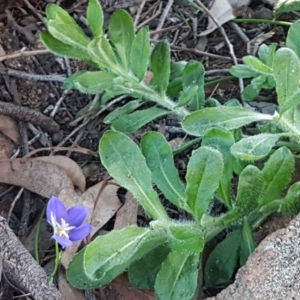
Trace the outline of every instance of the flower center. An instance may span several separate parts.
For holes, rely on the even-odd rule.
[[[60,223],[56,221],[55,215],[51,214],[51,222],[53,226],[54,230],[54,234],[64,237],[68,239],[69,239],[69,232],[73,229],[77,227],[75,226],[69,226],[69,222],[68,224],[63,218],[61,218]]]

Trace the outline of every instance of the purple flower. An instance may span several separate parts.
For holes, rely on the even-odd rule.
[[[73,242],[81,240],[88,236],[92,229],[92,226],[89,224],[82,224],[88,214],[88,208],[84,206],[74,206],[67,210],[64,204],[59,198],[52,196],[48,203],[46,213],[48,222],[50,223],[54,230],[54,234],[52,237],[64,248],[72,245]]]

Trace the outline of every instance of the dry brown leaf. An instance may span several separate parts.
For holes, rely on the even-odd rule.
[[[0,119],[0,130],[5,136],[9,138],[16,144],[20,143],[19,142],[20,137],[18,129],[17,123],[15,120],[8,116],[2,116],[1,114]]]
[[[132,287],[129,282],[126,275],[122,274],[109,284],[107,286],[104,290],[105,290],[105,295],[107,300],[154,300],[156,299],[153,291],[147,290],[138,290]]]
[[[36,157],[35,159],[42,161],[53,163],[64,170],[72,181],[72,182],[76,188],[77,186],[82,193],[85,191],[86,182],[85,177],[82,171],[82,170],[76,162],[66,156],[44,156],[42,157]]]
[[[62,189],[67,188],[73,188],[73,184],[65,171],[61,168],[54,164],[32,158],[21,158],[19,159],[8,159],[0,160],[0,182],[3,183],[19,186],[27,189],[44,197],[49,198],[54,195],[57,196]]]
[[[42,151],[51,151],[55,152],[62,151],[67,151],[80,153],[90,155],[97,156],[99,155],[95,152],[85,148],[79,147],[43,147],[45,148],[41,148],[33,150],[25,155],[24,158],[26,157],[30,157],[35,154]]]
[[[136,225],[137,223],[138,202],[130,192],[127,192],[125,196],[126,198],[125,204],[118,210],[115,221],[114,226],[115,230],[124,228],[125,227],[131,225]]]
[[[15,147],[14,143],[11,140],[1,133],[0,134],[0,159],[6,159],[10,158],[13,154]]]
[[[60,268],[58,275],[58,286],[59,290],[65,299],[72,300],[85,300],[85,297],[83,292],[71,286],[67,281],[65,273],[66,272],[62,269],[64,268]]]
[[[247,6],[251,1],[252,0],[215,0],[209,11],[212,16],[218,21],[219,25],[222,25],[227,22],[235,18],[237,16],[235,16],[233,11],[233,7],[236,8],[243,6]],[[218,28],[214,21],[209,17],[208,18],[208,22],[207,29],[204,31],[200,33],[200,37],[205,36],[209,34]]]

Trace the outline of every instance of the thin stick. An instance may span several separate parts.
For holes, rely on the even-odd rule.
[[[0,56],[0,62],[9,59],[11,59],[23,56],[31,56],[43,54],[47,54],[50,53],[49,50],[45,49],[39,49],[41,50],[24,51],[20,51],[12,54]]]

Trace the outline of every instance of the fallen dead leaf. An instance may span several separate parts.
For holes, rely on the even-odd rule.
[[[63,169],[67,174],[72,181],[74,185],[74,186],[78,187],[82,194],[85,190],[86,182],[85,177],[82,171],[82,170],[76,162],[66,156],[44,156],[42,157],[38,157],[34,158],[34,159],[47,162],[52,163]]]
[[[234,15],[233,8],[237,8],[242,6],[246,6],[252,1],[250,0],[215,0],[209,11],[212,16],[218,21],[219,25],[222,25],[231,20],[235,18],[236,16]],[[207,28],[205,31],[201,32],[199,36],[205,36],[209,34],[218,28],[214,21],[208,16],[208,23]]]
[[[0,160],[0,182],[3,183],[19,186],[29,190],[42,196],[48,198],[54,195],[57,196],[62,189],[67,188],[73,188],[72,182],[67,174],[63,169],[52,163],[35,159],[35,158],[22,158],[18,159],[6,159]]]
[[[60,268],[58,275],[58,286],[59,290],[65,299],[72,300],[84,300],[86,299],[84,293],[81,291],[71,286],[67,281],[65,273],[66,272],[62,269],[64,268]]]
[[[114,228],[115,230],[124,228],[125,227],[131,225],[136,225],[137,223],[138,202],[130,192],[127,192],[125,196],[126,199],[124,204],[118,211],[116,215],[115,223],[114,224]]]
[[[7,137],[12,140],[15,144],[19,144],[20,137],[18,129],[17,122],[13,119],[11,117],[5,116],[1,116],[0,119],[0,131]]]

